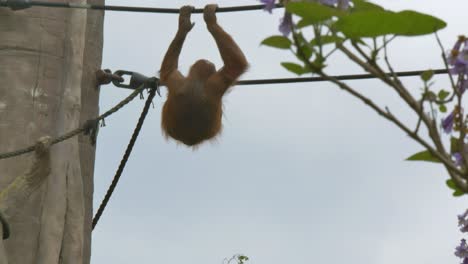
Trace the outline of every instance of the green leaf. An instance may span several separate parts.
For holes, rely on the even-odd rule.
[[[371,37],[375,37],[387,35],[393,35],[412,36],[423,35],[433,33],[445,27],[446,23],[438,18],[425,14],[412,11],[404,11],[396,13],[391,11],[383,10],[376,10],[374,11],[366,11],[353,13],[349,15],[340,17],[338,21],[335,24],[336,29],[342,32],[348,37],[352,38]]]
[[[443,90],[440,90],[438,94],[438,98],[441,100],[443,100],[449,96],[451,94],[447,91],[442,89]]]
[[[310,20],[305,19],[301,19],[296,25],[296,27],[300,29],[301,28],[307,27],[308,26],[315,25],[317,22]]]
[[[406,160],[411,161],[424,161],[431,162],[440,163],[440,160],[435,157],[428,151],[421,151],[407,158]]]
[[[302,66],[298,64],[289,62],[282,62],[281,65],[288,70],[296,74],[300,75],[310,72]]]
[[[337,36],[320,36],[320,37],[312,39],[310,42],[311,45],[315,46],[321,44],[319,45],[324,45],[332,43],[343,42],[345,41],[345,39]]]
[[[458,189],[455,183],[452,179],[448,179],[447,181],[446,179],[446,185],[451,189],[456,190]]]
[[[429,15],[410,10],[405,10],[407,11],[402,11],[397,13],[398,18],[404,21],[403,26],[400,26],[399,30],[398,30],[397,34],[402,35],[410,36],[423,35],[430,34],[436,32],[441,29],[445,28],[448,25],[444,21],[436,17]]]
[[[431,80],[434,75],[434,71],[432,70],[427,70],[423,72],[420,77],[421,77],[421,79],[425,82],[429,82],[427,81]]]
[[[439,111],[442,113],[446,113],[447,111],[447,107],[444,105],[439,105]]]
[[[371,11],[380,10],[384,10],[384,8],[376,4],[363,0],[353,0],[353,4],[354,6],[352,10],[355,11]]]
[[[261,44],[272,47],[282,49],[288,49],[291,47],[292,43],[289,39],[283,36],[270,36],[262,41]]]
[[[338,16],[344,14],[343,11],[323,5],[318,3],[310,2],[293,2],[286,5],[286,10],[290,13],[294,14],[302,18],[305,21],[301,24],[313,24],[324,21],[328,20],[334,16]]]
[[[462,190],[457,187],[455,183],[452,179],[448,179],[447,181],[446,179],[446,185],[451,189],[455,191],[451,194],[455,197],[458,197],[463,195],[465,194]]]

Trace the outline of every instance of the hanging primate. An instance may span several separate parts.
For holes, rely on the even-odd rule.
[[[200,59],[191,66],[187,78],[178,71],[178,60],[186,36],[193,27],[190,18],[193,7],[185,6],[180,9],[178,32],[169,47],[163,61],[160,72],[160,83],[168,87],[168,98],[164,105],[162,113],[162,128],[167,138],[171,137],[189,146],[194,146],[217,135],[221,131],[222,107],[222,98],[225,93],[247,69],[248,64],[244,55],[231,36],[224,31],[217,23],[215,11],[218,6],[212,4],[204,7],[204,18],[208,30],[215,40],[224,64],[220,70],[216,71],[215,66],[208,60]],[[202,52],[204,47],[196,47],[194,51]]]

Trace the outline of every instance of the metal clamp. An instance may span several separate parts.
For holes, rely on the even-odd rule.
[[[12,9],[13,10],[19,10],[29,8],[32,6],[32,1],[30,0],[0,0],[0,6],[6,6]]]
[[[106,69],[102,70],[97,70],[96,73],[96,78],[98,85],[108,84],[112,82],[114,80],[118,82],[123,82],[124,80],[122,77],[112,73],[110,69]]]
[[[112,80],[112,83],[116,86],[122,88],[132,89],[136,89],[142,85],[144,85],[144,88],[153,88],[157,89],[159,95],[159,79],[155,77],[148,77],[142,74],[135,72],[122,70],[114,71],[114,75],[120,76],[120,77],[124,78],[124,76],[130,76],[130,80],[128,84],[119,81],[115,79]]]

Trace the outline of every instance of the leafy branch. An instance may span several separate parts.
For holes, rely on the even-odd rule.
[[[454,197],[468,193],[468,148],[465,143],[467,135],[467,119],[464,115],[462,105],[464,92],[468,86],[468,40],[464,36],[459,37],[450,54],[446,55],[440,41],[436,36],[441,47],[444,64],[450,72],[449,79],[452,87],[450,92],[443,89],[436,91],[432,79],[434,73],[429,69],[421,75],[423,87],[418,99],[403,83],[396,74],[388,55],[388,47],[394,39],[409,36],[418,36],[433,34],[447,26],[440,18],[410,10],[395,12],[385,9],[379,5],[362,0],[334,0],[319,0],[315,2],[290,2],[285,0],[286,13],[279,28],[284,35],[277,35],[266,38],[261,44],[280,49],[289,50],[297,58],[298,62],[281,62],[282,67],[296,74],[315,74],[334,84],[359,100],[402,130],[414,140],[424,147],[424,150],[411,156],[407,160],[435,162],[442,164],[446,169],[450,177],[446,185],[454,191]],[[337,52],[341,52],[352,62],[381,81],[387,87],[395,92],[412,112],[419,117],[413,129],[403,122],[401,116],[396,116],[386,107],[381,106],[349,84],[335,78],[326,73],[327,62],[331,64],[330,57]],[[453,109],[442,121],[436,119],[438,113],[446,113],[449,107]],[[444,143],[445,134],[450,135],[450,146],[446,147]],[[298,18],[297,23],[291,18]],[[424,130],[428,135],[421,135]]]

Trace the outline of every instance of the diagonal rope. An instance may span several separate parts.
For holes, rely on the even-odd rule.
[[[133,133],[129,143],[127,147],[114,177],[111,184],[108,189],[105,196],[100,205],[93,219],[92,225],[92,229],[94,229],[103,213],[115,189],[125,167],[134,145],[138,137],[148,112],[150,106],[155,95],[157,91],[157,88],[152,88],[149,93],[148,97]]]

